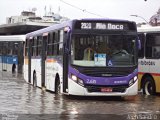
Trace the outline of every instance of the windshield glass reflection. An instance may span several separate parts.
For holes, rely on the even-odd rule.
[[[128,35],[124,36],[116,35],[110,35],[106,36],[98,35],[87,36],[83,35],[75,35],[72,40],[71,52],[72,54],[72,64],[74,65],[91,67],[98,66],[128,66],[135,65],[135,53],[136,37],[134,36]]]

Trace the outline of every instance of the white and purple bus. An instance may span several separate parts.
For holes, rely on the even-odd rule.
[[[62,93],[68,95],[91,96],[129,96],[136,95],[138,90],[137,78],[138,70],[138,59],[137,55],[138,51],[138,43],[137,30],[135,22],[125,20],[103,19],[81,19],[79,20],[73,20],[59,24],[48,27],[34,32],[28,33],[26,36],[25,48],[24,71],[24,77],[27,82],[41,88],[58,93]]]

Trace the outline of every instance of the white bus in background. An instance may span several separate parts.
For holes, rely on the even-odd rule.
[[[0,71],[20,72],[21,74],[22,70],[24,61],[23,55],[24,43],[25,39],[25,35],[7,35],[5,36],[0,36]]]
[[[141,40],[141,49],[139,52],[139,59],[138,63],[139,63],[138,69],[139,69],[138,75],[139,81],[139,90],[143,90],[143,93],[149,95],[155,95],[155,94],[160,92],[160,26],[156,27],[151,27],[152,26],[148,27],[144,27],[138,28],[139,39]]]

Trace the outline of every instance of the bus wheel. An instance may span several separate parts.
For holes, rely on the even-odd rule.
[[[55,94],[60,94],[60,81],[58,77],[56,77],[55,84]]]
[[[34,72],[33,75],[33,86],[37,87],[35,86],[37,86],[37,81],[36,72]]]
[[[147,77],[149,78],[146,78],[143,84],[142,90],[143,88],[143,94],[150,95],[154,95],[155,93],[155,88],[156,90],[154,81],[151,77]]]
[[[16,65],[14,63],[12,66],[12,73],[15,73],[16,69]]]

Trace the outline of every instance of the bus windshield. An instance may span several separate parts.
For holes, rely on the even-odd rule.
[[[104,67],[118,67],[125,66],[123,67],[132,66],[136,64],[136,36],[130,35],[89,35],[91,36],[85,35],[73,35],[72,39],[71,52],[71,63],[72,65],[88,67],[99,67],[97,66]]]

